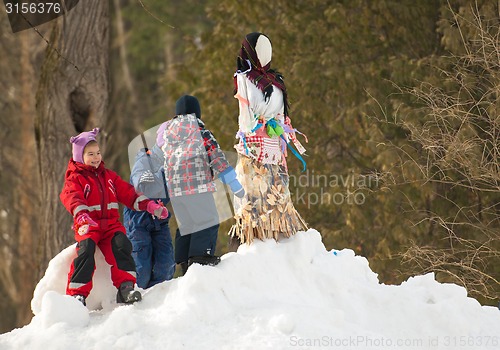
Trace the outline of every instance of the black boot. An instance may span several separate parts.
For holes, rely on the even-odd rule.
[[[73,295],[73,297],[79,301],[85,306],[86,306],[86,298],[82,295]]]
[[[118,288],[117,297],[117,303],[122,303],[131,304],[137,301],[141,301],[142,300],[142,296],[140,292],[134,290],[134,286],[133,282],[128,281],[130,282],[125,282],[121,284],[119,290]]]
[[[198,256],[194,256],[189,258],[188,262],[188,266],[189,266],[195,263],[202,265],[216,266],[220,261],[221,261],[219,256],[215,256],[208,254],[204,254],[206,255]]]

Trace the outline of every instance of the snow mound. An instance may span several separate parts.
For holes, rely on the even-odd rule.
[[[75,243],[62,251],[50,261],[44,276],[37,285],[34,292],[34,296],[31,302],[31,307],[34,315],[38,315],[42,310],[42,301],[46,292],[53,291],[65,295],[67,280],[71,264],[76,256]],[[116,298],[116,290],[111,281],[111,275],[109,266],[106,262],[102,253],[99,248],[96,248],[95,261],[96,259],[96,269],[93,280],[94,286],[91,293],[86,301],[87,307],[91,310],[95,310],[103,308],[108,309]]]
[[[467,297],[465,289],[456,285],[437,283],[432,274],[410,278],[399,286],[381,285],[365,258],[355,255],[352,250],[327,251],[318,232],[311,229],[277,243],[272,240],[258,241],[249,246],[241,246],[236,253],[227,253],[217,267],[193,265],[185,276],[155,286],[143,292],[143,301],[132,305],[118,305],[113,301],[116,291],[109,281],[105,266],[98,267],[91,296],[94,300],[89,312],[74,299],[63,295],[71,249],[66,249],[54,258],[35,292],[32,309],[36,315],[29,325],[0,336],[0,349],[200,349],[300,349],[323,348],[368,349],[499,349],[500,310],[492,307],[483,307],[476,300]]]

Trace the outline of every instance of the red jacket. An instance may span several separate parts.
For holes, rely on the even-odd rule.
[[[96,168],[76,162],[72,158],[68,164],[66,173],[64,186],[60,195],[60,199],[65,207],[74,217],[81,211],[86,210],[94,221],[99,224],[99,228],[104,229],[119,222],[119,202],[134,210],[144,210],[148,201],[147,197],[137,194],[133,186],[123,180],[114,172],[105,168],[103,162]]]

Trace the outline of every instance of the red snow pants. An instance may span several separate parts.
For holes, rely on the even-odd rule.
[[[114,286],[118,289],[122,283],[130,281],[135,284],[136,280],[136,272],[135,263],[132,256],[132,245],[128,238],[124,235],[125,230],[122,224],[118,223],[111,225],[105,230],[91,227],[89,231],[86,235],[81,236],[75,232],[75,238],[78,242],[76,248],[77,256],[72,262],[68,276],[68,282],[66,292],[67,295],[81,295],[85,297],[89,295],[93,285],[92,279],[95,269],[95,253],[96,245],[101,250],[107,263],[111,266],[111,278]]]

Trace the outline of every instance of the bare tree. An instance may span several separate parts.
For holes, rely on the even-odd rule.
[[[111,53],[112,57],[111,60],[117,63],[110,73],[113,86],[113,90],[110,97],[109,119],[106,128],[113,131],[113,135],[110,134],[108,151],[106,155],[106,162],[114,169],[123,175],[130,169],[128,163],[128,158],[126,150],[129,142],[134,137],[141,131],[140,122],[141,118],[139,116],[145,112],[139,110],[139,100],[135,84],[134,78],[132,74],[128,52],[127,36],[125,21],[122,14],[122,8],[126,2],[122,0],[113,0],[112,4],[114,28],[113,38],[114,42]]]
[[[69,140],[70,136],[91,128],[103,125],[106,121],[109,90],[108,75],[109,29],[109,5],[107,1],[97,0],[89,0],[80,3],[64,17],[54,23],[50,36],[36,97],[37,115],[35,123],[36,141],[38,153],[38,164],[41,186],[40,190],[41,206],[39,211],[41,224],[37,233],[39,239],[38,264],[38,274],[45,270],[48,261],[73,241],[73,233],[71,229],[71,217],[60,203],[59,194],[62,187],[66,165],[71,155]]]
[[[437,272],[441,280],[459,283],[466,287],[470,294],[484,301],[500,299],[500,76],[500,23],[497,6],[495,15],[488,18],[475,7],[470,7],[459,14],[452,11],[452,19],[462,39],[463,54],[445,58],[445,68],[440,70],[441,83],[422,83],[419,87],[400,90],[403,94],[413,96],[415,108],[402,107],[398,118],[389,121],[408,132],[411,143],[404,146],[395,146],[400,157],[399,170],[387,172],[379,181],[390,186],[398,186],[411,183],[403,174],[412,174],[412,181],[427,189],[425,210],[414,207],[417,212],[415,225],[427,225],[435,237],[442,236],[434,242],[424,245],[414,244],[403,255],[404,260],[422,272]]]

